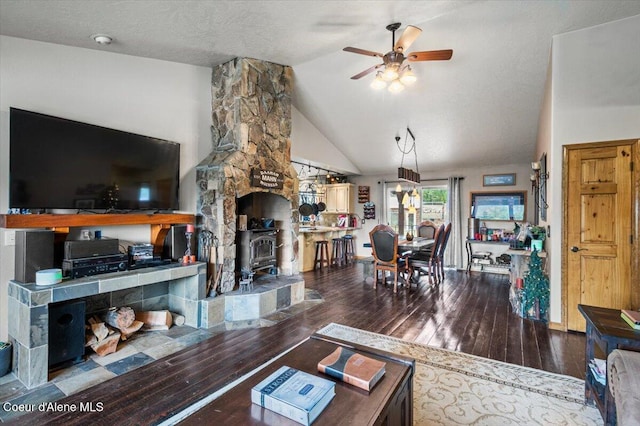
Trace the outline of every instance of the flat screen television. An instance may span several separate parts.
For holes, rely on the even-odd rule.
[[[117,211],[150,210],[161,211],[179,209],[179,179],[180,147],[178,143],[10,107],[10,184],[9,207],[23,209],[65,209]]]

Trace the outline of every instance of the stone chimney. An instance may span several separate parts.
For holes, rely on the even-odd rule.
[[[236,253],[237,199],[250,194],[264,193],[265,201],[269,197],[283,197],[288,202],[272,204],[285,205],[275,218],[279,232],[278,275],[292,275],[298,273],[297,247],[298,215],[298,182],[297,173],[290,161],[292,71],[289,67],[253,59],[238,58],[212,69],[212,152],[196,168],[197,187],[199,192],[197,209],[202,221],[199,226],[211,232],[218,238],[221,248],[218,263],[223,263],[221,292],[231,291],[235,286]],[[279,173],[282,179],[282,189],[253,186],[251,175],[253,169]],[[268,213],[274,214],[271,206]]]

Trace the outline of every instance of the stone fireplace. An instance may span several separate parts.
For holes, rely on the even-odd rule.
[[[298,223],[297,173],[291,164],[290,154],[292,71],[290,67],[252,59],[238,58],[214,68],[212,75],[212,152],[196,168],[198,195],[198,212],[202,222],[198,225],[213,233],[220,242],[218,263],[223,265],[221,293],[231,292],[237,283],[237,251],[238,215],[245,215],[250,219],[273,218],[278,232],[277,271],[278,275],[290,276],[298,273],[297,239]],[[255,173],[267,173],[278,177],[269,185],[261,185],[253,178]]]

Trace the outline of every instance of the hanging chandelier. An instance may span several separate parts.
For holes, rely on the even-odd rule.
[[[405,136],[404,145],[401,149],[400,144],[401,136],[395,136],[396,143],[398,148],[402,154],[401,164],[398,170],[398,178],[401,180],[418,184],[420,183],[420,174],[418,170],[417,154],[416,149],[415,137],[409,127],[407,127],[407,131]],[[414,151],[415,165],[415,170],[404,167],[404,159],[406,155]],[[409,148],[408,138],[410,136],[412,140]]]

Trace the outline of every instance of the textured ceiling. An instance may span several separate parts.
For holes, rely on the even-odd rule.
[[[364,174],[394,173],[401,159],[393,137],[405,137],[407,125],[416,136],[419,170],[447,170],[487,164],[513,164],[532,160],[551,45],[553,35],[640,14],[640,1],[301,1],[119,0],[92,1],[60,0],[0,0],[0,34],[16,37],[211,67],[239,56],[255,58],[292,66],[295,77],[294,105]],[[391,35],[384,27],[391,22],[402,22],[400,33],[408,23],[424,29],[410,51],[454,49],[451,61],[417,63],[414,68],[418,83],[398,95],[370,89],[371,75],[355,82],[348,77],[378,63],[379,59],[341,51],[346,45],[386,53],[391,47]],[[97,46],[89,36],[98,33],[108,33],[116,40],[108,47]],[[414,167],[413,157],[407,166]]]

